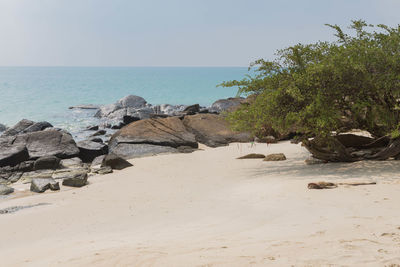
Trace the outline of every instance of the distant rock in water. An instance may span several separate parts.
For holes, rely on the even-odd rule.
[[[69,109],[99,109],[100,107],[99,105],[87,104],[81,104],[83,105],[78,105],[69,107]]]
[[[128,108],[136,108],[134,109],[142,108],[146,107],[147,102],[144,98],[137,96],[133,95],[129,95],[124,97],[118,101],[116,103],[107,105],[100,107],[99,111],[95,114],[95,117],[112,117],[112,114],[118,111],[118,110],[122,110],[125,114],[126,116],[126,112]]]

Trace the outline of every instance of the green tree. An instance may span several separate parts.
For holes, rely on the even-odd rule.
[[[394,28],[383,25],[368,25],[364,20],[353,21],[349,28],[354,34],[345,33],[338,25],[326,25],[335,30],[337,39],[333,42],[319,42],[312,44],[299,44],[277,51],[275,60],[271,61],[260,59],[250,65],[255,74],[249,75],[240,81],[229,81],[221,84],[226,87],[238,87],[238,95],[252,96],[253,100],[250,105],[243,106],[236,111],[228,115],[228,119],[234,129],[251,131],[256,135],[265,135],[272,129],[280,133],[297,132],[302,134],[304,144],[315,157],[333,161],[353,161],[368,158],[383,159],[400,154],[400,149],[395,150],[400,131],[400,25]],[[342,145],[335,136],[351,128],[356,128],[368,131],[379,140],[388,140],[388,142],[380,142],[382,149],[378,151],[376,143],[372,146],[373,150],[361,156],[355,156],[354,149]],[[307,137],[316,137],[310,142]]]

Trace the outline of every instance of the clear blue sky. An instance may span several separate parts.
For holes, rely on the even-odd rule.
[[[296,43],[332,39],[332,32],[324,26],[324,23],[347,25],[351,19],[364,19],[373,24],[383,23],[394,26],[400,23],[400,0],[222,0],[54,0],[0,0],[0,65],[5,66],[189,66],[248,66],[249,62],[259,58],[272,58],[275,50]]]

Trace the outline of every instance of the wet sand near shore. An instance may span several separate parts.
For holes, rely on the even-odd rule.
[[[34,194],[18,192],[19,196],[0,201],[0,210],[13,206],[24,206],[47,203],[7,214],[0,214],[1,241],[0,248],[1,265],[8,266],[283,266],[387,266],[400,263],[400,213],[397,208],[400,201],[400,161],[366,161],[362,162],[307,165],[303,162],[310,154],[299,145],[283,142],[278,144],[237,144],[213,149],[208,147],[190,154],[173,154],[134,159],[130,161],[135,166],[107,175],[90,177],[88,186],[75,189],[64,189],[55,193]],[[356,186],[339,186],[333,189],[311,190],[307,188],[307,183],[319,181],[335,182],[376,182],[376,185]],[[247,153],[285,153],[287,161],[266,162],[261,159],[236,160]]]

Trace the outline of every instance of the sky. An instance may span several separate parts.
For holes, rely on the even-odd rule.
[[[248,66],[250,62],[260,58],[273,59],[276,50],[298,43],[309,43],[318,41],[333,40],[333,32],[323,24],[336,24],[345,27],[354,19],[363,19],[372,24],[386,24],[392,26],[400,25],[400,0],[223,0],[0,0],[0,66]]]

